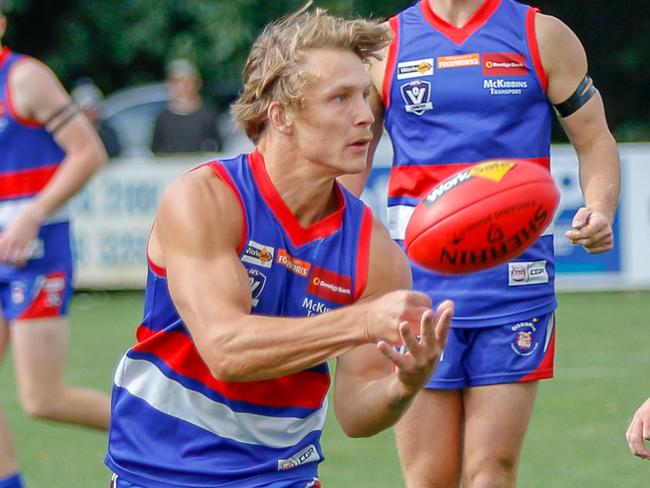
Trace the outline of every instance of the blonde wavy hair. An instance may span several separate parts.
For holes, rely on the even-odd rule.
[[[382,50],[387,46],[391,38],[390,30],[377,21],[358,19],[346,19],[329,15],[325,10],[318,8],[313,11],[307,11],[313,2],[309,2],[298,11],[267,26],[255,41],[243,70],[243,88],[238,99],[231,105],[231,112],[235,121],[255,144],[266,127],[267,118],[267,110],[272,101],[277,101],[289,107],[298,108],[302,106],[304,87],[311,77],[301,69],[305,51],[310,49],[327,48],[349,50],[353,52],[364,62],[368,62],[371,58],[380,59]]]

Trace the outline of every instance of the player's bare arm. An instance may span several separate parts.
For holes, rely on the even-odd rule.
[[[26,209],[0,236],[0,260],[18,265],[24,264],[26,257],[25,250],[46,218],[78,191],[106,160],[106,153],[96,131],[71,103],[69,97],[52,71],[41,62],[29,57],[15,66],[10,75],[9,83],[17,112],[22,117],[43,123],[67,155],[54,176]]]
[[[599,253],[611,250],[613,246],[612,224],[620,191],[620,163],[615,141],[608,128],[602,98],[597,91],[590,99],[571,114],[561,118],[562,124],[579,157],[580,165],[580,182],[585,202],[585,206],[576,213],[573,220],[573,229],[567,232],[567,237],[572,243],[582,245],[589,253]],[[547,96],[554,105],[560,104],[572,96],[588,72],[586,54],[577,36],[563,23],[554,17],[538,14],[536,18],[536,29],[542,62],[548,77],[548,85]]]
[[[373,435],[393,425],[401,416],[415,396],[429,379],[444,347],[453,312],[452,302],[444,301],[435,312],[426,308],[420,317],[419,329],[414,331],[406,322],[399,325],[402,341],[408,351],[400,352],[393,345],[382,341],[375,345],[367,345],[351,350],[338,358],[334,394],[334,409],[340,424],[347,434],[354,437]],[[370,298],[387,293],[394,289],[411,287],[411,278],[408,263],[404,255],[380,223],[375,222],[371,244],[370,266],[366,296]]]
[[[388,48],[385,48],[381,54],[381,59],[371,58],[368,69],[371,79],[371,89],[368,97],[368,101],[374,117],[374,121],[371,127],[372,135],[372,139],[368,148],[366,167],[362,173],[345,175],[337,179],[352,193],[357,196],[361,195],[372,169],[373,159],[376,148],[383,133],[384,109],[381,96]]]
[[[237,252],[241,237],[242,220],[240,206],[231,190],[207,167],[181,177],[163,196],[149,247],[150,256],[155,263],[166,268],[171,296],[203,359],[216,378],[229,381],[247,381],[267,379],[289,374],[314,366],[363,344],[383,340],[393,344],[401,343],[399,324],[405,321],[418,325],[421,314],[429,305],[425,295],[404,290],[395,292],[380,300],[376,299],[309,318],[282,318],[251,315],[251,294],[248,276]]]

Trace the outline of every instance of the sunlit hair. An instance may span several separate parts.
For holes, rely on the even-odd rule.
[[[380,51],[390,43],[390,30],[376,21],[360,19],[346,19],[329,15],[325,10],[318,8],[312,11],[307,11],[312,2],[308,3],[298,11],[267,26],[259,36],[253,45],[243,71],[243,88],[239,97],[231,107],[233,118],[255,144],[256,144],[267,123],[267,110],[272,101],[277,101],[288,107],[297,108],[302,106],[304,88],[311,78],[302,69],[305,51],[310,49],[327,48],[340,49],[352,51],[364,62],[368,62],[371,58],[380,59]]]

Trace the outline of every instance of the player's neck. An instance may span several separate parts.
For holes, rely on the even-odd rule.
[[[462,27],[469,21],[472,16],[481,6],[486,0],[427,0],[435,14],[447,22],[457,27]]]
[[[263,137],[257,147],[264,159],[266,171],[276,191],[303,228],[309,227],[338,209],[338,202],[334,188],[334,177],[327,175],[314,164],[302,158],[280,141],[270,141]]]

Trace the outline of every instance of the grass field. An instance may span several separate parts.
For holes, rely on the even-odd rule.
[[[523,454],[519,485],[524,488],[633,488],[650,486],[650,463],[638,460],[627,451],[624,435],[630,415],[650,393],[650,292],[561,294],[558,315],[558,345],[555,380],[543,382]],[[90,488],[107,486],[109,474],[102,462],[106,444],[105,434],[79,428],[28,419],[22,414],[16,397],[11,362],[8,357],[0,377],[3,404],[15,435],[19,459],[29,488]],[[142,299],[139,293],[95,293],[77,295],[73,303],[72,320],[72,348],[67,377],[70,382],[110,390],[113,367],[122,353],[134,340],[134,331],[141,314]],[[321,466],[321,476],[326,487],[399,488],[402,484],[391,431],[369,439],[347,439],[330,416],[323,441],[327,459]]]

